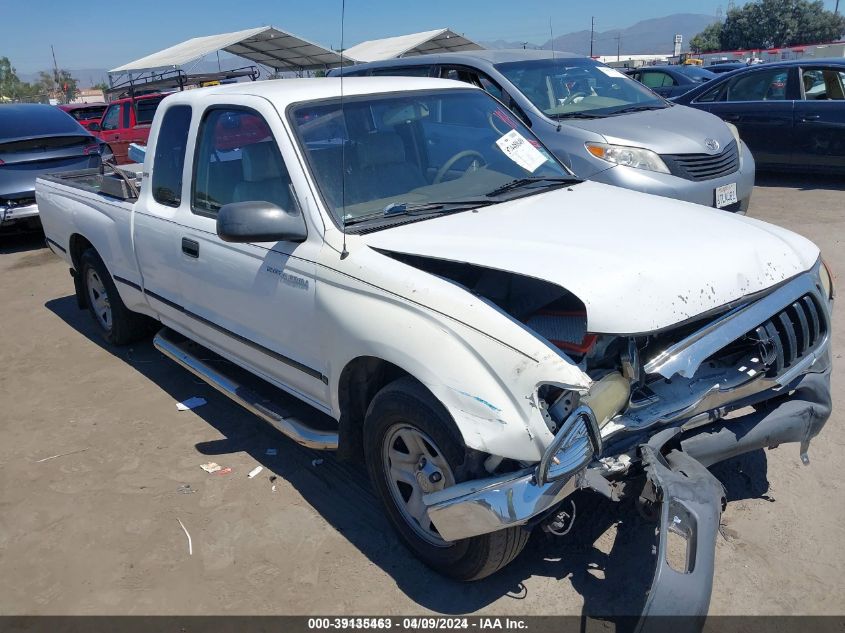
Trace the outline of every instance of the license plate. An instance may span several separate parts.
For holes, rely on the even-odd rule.
[[[715,196],[716,208],[721,208],[729,206],[738,202],[737,191],[737,186],[735,182],[715,188]]]

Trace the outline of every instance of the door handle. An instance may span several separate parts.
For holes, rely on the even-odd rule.
[[[731,114],[727,114],[722,116],[723,120],[731,122],[736,122],[740,120],[740,115]]]
[[[800,120],[802,122],[807,122],[819,120],[820,116],[821,115],[803,115]]]
[[[182,238],[181,245],[182,243],[182,252],[190,257],[195,258],[199,258],[199,244],[197,241],[186,238]]]

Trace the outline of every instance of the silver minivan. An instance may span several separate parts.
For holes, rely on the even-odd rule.
[[[544,50],[480,50],[466,52],[422,55],[351,66],[343,70],[345,76],[430,76],[459,80],[479,86],[503,102],[579,177],[740,213],[747,211],[754,183],[756,163],[735,127],[711,114],[671,103],[617,70],[589,58]]]

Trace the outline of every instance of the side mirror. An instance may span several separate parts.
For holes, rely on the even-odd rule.
[[[289,212],[272,203],[264,201],[250,201],[226,204],[221,207],[217,216],[217,234],[223,241],[236,243],[285,241],[292,242],[303,242],[307,236],[305,221],[301,214]]]
[[[99,122],[94,122],[90,124],[89,123],[88,129],[91,131],[101,131],[101,127]]]

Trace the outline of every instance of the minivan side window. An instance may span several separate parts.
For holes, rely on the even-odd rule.
[[[277,143],[266,121],[255,111],[239,107],[214,107],[206,111],[197,136],[192,189],[192,209],[194,213],[214,217],[223,205],[235,202],[260,201],[272,203],[284,209],[291,209],[295,206],[290,176],[285,166]]]
[[[109,106],[102,120],[101,129],[104,130],[114,130],[119,127],[120,103]]]
[[[185,105],[177,105],[168,109],[165,114],[157,137],[152,177],[152,192],[154,200],[161,204],[172,207],[177,207],[181,204],[182,186],[182,178],[187,141],[191,120],[192,107]]]

